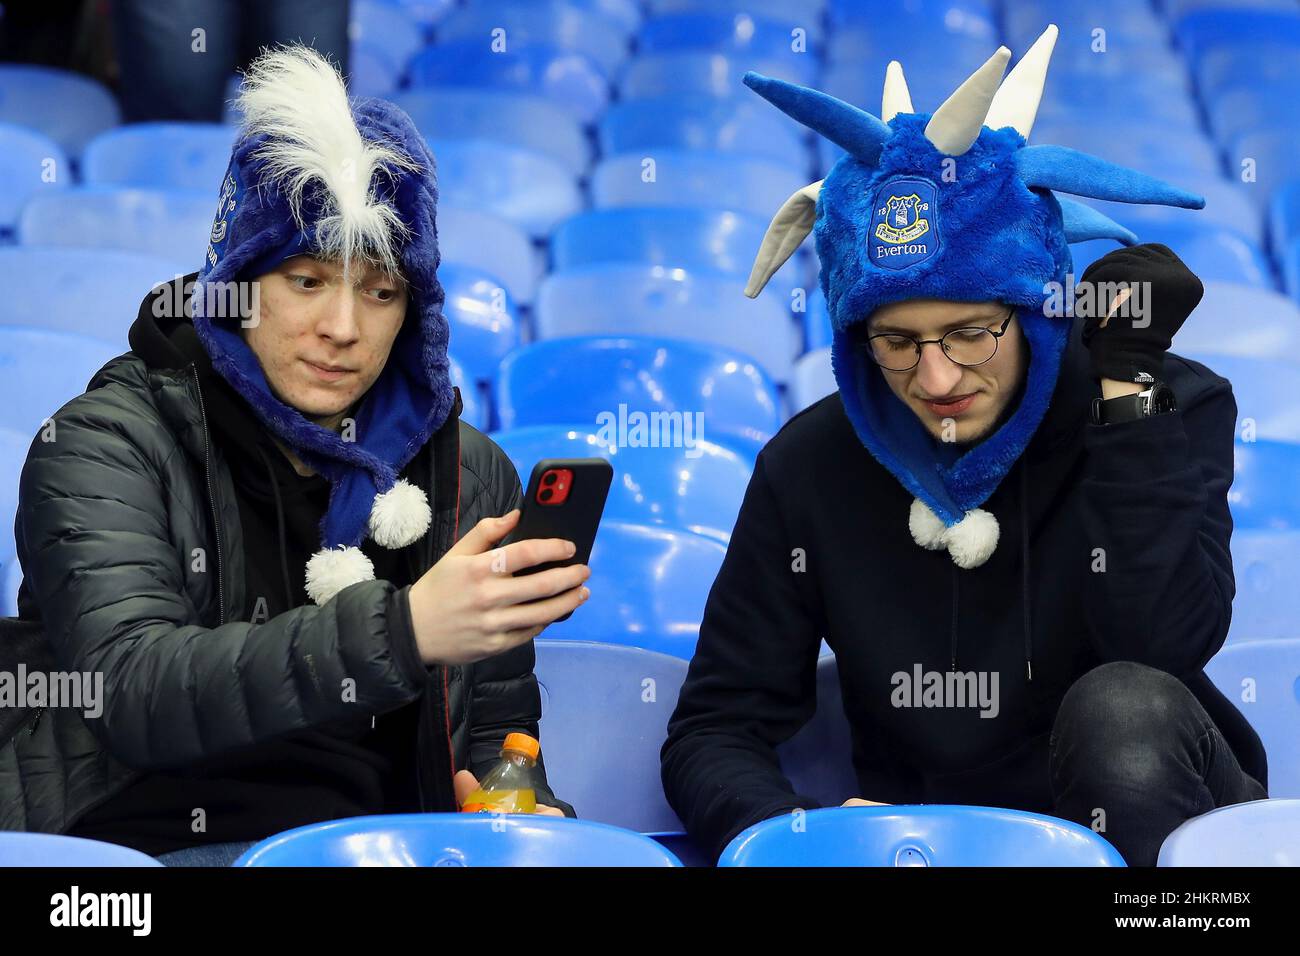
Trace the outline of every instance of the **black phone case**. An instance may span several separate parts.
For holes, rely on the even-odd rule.
[[[612,465],[604,458],[578,458],[574,459],[543,459],[535,465],[524,495],[519,522],[501,545],[531,538],[561,538],[573,541],[576,549],[573,557],[562,561],[548,562],[518,571],[518,575],[532,574],[553,568],[588,563],[613,475]],[[572,485],[567,499],[559,505],[548,505],[537,502],[542,475],[551,468],[569,468],[573,474]],[[571,614],[565,614],[556,621],[566,620]]]

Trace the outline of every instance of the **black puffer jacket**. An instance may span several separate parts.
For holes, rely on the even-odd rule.
[[[351,585],[323,606],[301,605],[258,624],[237,619],[246,606],[245,557],[238,503],[225,456],[211,434],[197,367],[155,368],[133,351],[114,359],[95,375],[86,392],[53,414],[53,442],[37,435],[22,473],[16,538],[24,579],[19,596],[20,619],[5,619],[0,664],[103,674],[103,714],[90,720],[69,707],[0,714],[0,829],[62,832],[148,771],[186,768],[295,731],[352,720],[360,722],[420,699],[417,739],[420,801],[425,810],[454,810],[453,772],[468,768],[480,777],[494,764],[506,732],[537,733],[540,706],[532,643],[470,666],[423,666],[412,635],[406,588],[381,579]],[[426,489],[435,517],[425,538],[405,550],[413,582],[481,518],[505,514],[523,498],[516,470],[498,446],[459,419],[459,393],[452,415],[402,474]],[[537,799],[574,814],[543,785]],[[347,678],[355,682],[355,701],[345,701],[340,689]]]

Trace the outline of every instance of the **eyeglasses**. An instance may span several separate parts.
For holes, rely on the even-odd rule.
[[[1006,332],[1015,310],[1013,306],[998,331],[985,327],[969,327],[953,329],[938,339],[919,340],[911,336],[893,333],[881,333],[867,336],[865,340],[866,351],[879,366],[888,371],[907,371],[919,365],[923,344],[938,343],[947,357],[956,364],[968,367],[981,365],[992,359],[996,353],[1000,339]]]

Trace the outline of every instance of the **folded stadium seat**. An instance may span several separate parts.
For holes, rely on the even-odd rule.
[[[1253,160],[1254,182],[1244,184],[1246,193],[1262,210],[1267,210],[1274,193],[1297,176],[1297,157],[1300,153],[1300,125],[1286,129],[1269,128],[1240,135],[1224,152],[1229,170],[1241,170],[1246,160]]]
[[[614,477],[604,511],[605,519],[693,532],[721,543],[727,543],[752,472],[751,462],[735,451],[708,440],[677,441],[677,427],[649,428],[637,429],[639,419],[630,415],[625,419],[615,409],[600,423],[547,424],[494,432],[490,436],[511,459],[525,487],[535,464],[545,458],[605,457],[614,467]]]
[[[768,221],[755,216],[719,209],[665,206],[599,209],[579,214],[561,223],[551,237],[550,247],[552,270],[562,272],[602,263],[639,263],[691,270],[707,270],[747,280],[767,229]],[[788,304],[794,289],[810,284],[808,257],[797,252],[776,273],[768,285]],[[810,239],[805,246],[811,252]]]
[[[632,831],[582,819],[564,819],[546,816],[479,813],[413,813],[368,815],[303,826],[270,837],[254,845],[231,864],[238,867],[375,867],[436,867],[441,866],[520,867],[678,867],[683,865],[672,853],[648,837]]]
[[[1218,356],[1228,355],[1266,359],[1288,359],[1300,363],[1300,307],[1283,295],[1270,290],[1205,279],[1205,292],[1201,301],[1175,337],[1172,351],[1214,367]],[[1171,246],[1181,255],[1181,247]]]
[[[1092,99],[1092,87],[1089,87],[1089,98],[1080,102],[1075,84],[1087,83],[1086,74],[1067,74],[1054,83],[1050,74],[1037,119],[1048,126],[1076,122],[1094,125],[1103,124],[1117,114],[1124,117],[1151,117],[1154,122],[1192,132],[1200,130],[1200,118],[1194,98],[1188,93],[1171,89],[1171,85],[1181,75],[1182,65],[1175,62],[1165,80],[1142,84],[1130,82],[1128,90],[1119,79],[1097,89],[1097,99]],[[1092,154],[1108,157],[1105,141],[1093,144]],[[1139,62],[1134,64],[1135,75],[1140,75],[1145,65]],[[1047,141],[1031,132],[1031,139],[1036,143]]]
[[[0,617],[8,616],[13,617],[18,616],[18,596],[23,577],[21,566],[14,555],[9,558],[0,559],[0,589]]]
[[[0,326],[19,326],[86,335],[109,343],[122,353],[128,349],[127,333],[138,312],[142,301],[155,285],[192,272],[199,263],[178,256],[167,258],[140,253],[101,249],[23,246],[0,248],[0,288],[40,290],[41,294],[9,295],[0,304]]]
[[[629,50],[630,30],[625,21],[611,18],[602,12],[599,4],[570,2],[566,0],[494,0],[462,7],[448,14],[437,27],[438,43],[468,41],[480,43],[486,51],[499,37],[506,50],[534,47],[547,47],[580,53],[592,60],[607,77],[613,75],[626,59]]]
[[[1210,369],[1230,381],[1238,412],[1236,436],[1239,440],[1265,439],[1286,442],[1300,442],[1300,406],[1294,399],[1300,392],[1300,367],[1293,357],[1278,356],[1275,360],[1221,355],[1205,360]]]
[[[1200,178],[1221,176],[1220,158],[1216,147],[1201,130],[1180,125],[1163,123],[1156,114],[1130,120],[1088,118],[1055,123],[1039,122],[1035,124],[1030,140],[1033,144],[1053,144],[1102,155],[1109,161],[1177,182],[1189,174]],[[1150,209],[1187,211],[1174,207],[1137,205],[1131,204],[1135,211]]]
[[[832,655],[819,656],[816,667],[816,709],[812,718],[791,738],[776,748],[782,769],[796,793],[814,798],[824,806],[839,806],[847,799],[860,796],[870,799],[869,795],[861,795],[853,764],[851,731],[844,708],[836,658]]]
[[[381,0],[351,0],[348,10],[349,19],[348,34],[351,55],[355,57],[359,46],[365,48],[367,55],[381,56],[393,79],[400,77],[406,63],[427,45],[428,37],[426,27],[414,10],[404,3]],[[355,89],[355,82],[349,81],[349,90]],[[356,66],[355,59],[351,66],[355,78]]]
[[[507,429],[546,424],[585,422],[594,428],[603,412],[617,415],[621,407],[631,412],[702,415],[703,438],[736,451],[752,465],[759,449],[781,427],[780,399],[770,378],[745,355],[721,347],[664,338],[621,337],[579,337],[544,340],[515,350],[501,364],[495,391],[500,428]]]
[[[795,363],[789,387],[790,405],[791,414],[795,414],[815,403],[826,396],[838,391],[838,386],[833,374],[830,347],[828,345],[802,355]]]
[[[7,831],[0,833],[0,858],[7,867],[160,867],[166,865],[143,852],[113,843],[55,834]]]
[[[609,156],[630,153],[649,155],[661,148],[722,152],[766,158],[800,168],[806,165],[808,154],[806,136],[790,118],[779,112],[764,108],[758,97],[718,96],[696,93],[683,93],[675,95],[628,100],[612,104],[600,121],[598,135],[602,155]]]
[[[543,270],[544,257],[534,246],[530,237],[518,226],[498,216],[472,206],[461,206],[440,200],[437,210],[438,237],[442,262],[463,265],[497,277],[503,282],[511,299],[523,306],[530,305],[534,300]]]
[[[574,176],[557,161],[544,154],[481,140],[439,140],[429,142],[437,163],[439,195],[454,204],[479,207],[518,226],[535,238],[543,238],[563,219],[581,210],[584,204]]]
[[[660,148],[647,155],[633,153],[605,158],[595,166],[591,184],[591,193],[594,207],[695,206],[736,211],[766,220],[796,191],[809,184],[805,165],[789,165],[765,159],[724,153]]]
[[[1217,141],[1222,144],[1232,144],[1240,137],[1250,132],[1283,129],[1300,129],[1300,119],[1295,112],[1296,87],[1294,79],[1273,85],[1267,85],[1252,81],[1246,81],[1222,89],[1206,99],[1205,105],[1210,127]],[[1295,65],[1300,66],[1300,54]]]
[[[687,13],[701,10],[743,13],[777,19],[794,15],[799,19],[821,18],[828,0],[645,0],[645,5],[651,14],[656,15]]]
[[[1233,531],[1230,545],[1236,590],[1227,642],[1234,644],[1249,641],[1300,638],[1300,595],[1295,586],[1295,568],[1300,559],[1300,530],[1254,530],[1247,528]],[[1297,475],[1294,471],[1282,477],[1294,488]]]
[[[404,67],[386,50],[371,43],[351,41],[349,52],[348,73],[346,79],[348,90],[353,96],[367,96],[390,99],[400,86]]]
[[[1106,31],[1107,50],[1116,45],[1168,46],[1170,39],[1169,28],[1153,10],[1151,4],[1133,3],[1129,0],[1091,0],[1084,4],[1064,4],[1050,0],[1019,0],[1002,5],[1004,40],[1013,51],[1027,48],[1041,33],[1045,24],[1053,22],[1061,29],[1061,41],[1082,37],[1078,42],[1090,51],[1093,43],[1092,31],[1102,26]],[[1072,51],[1068,42],[1063,50],[1059,41],[1058,48],[1068,56]]]
[[[32,129],[0,122],[0,238],[6,238],[15,227],[25,203],[34,198],[51,195],[66,190],[72,181],[72,172],[65,153],[52,139]]]
[[[1120,853],[1098,834],[1078,824],[1037,813],[988,807],[923,804],[919,805],[822,808],[806,812],[796,828],[787,814],[766,820],[743,831],[725,848],[717,864],[723,867],[828,867],[836,866],[1049,867],[1125,867]]]
[[[1262,85],[1275,84],[1292,81],[1296,71],[1296,63],[1300,55],[1300,39],[1289,42],[1281,39],[1241,47],[1229,46],[1210,49],[1200,59],[1196,66],[1197,91],[1202,101],[1211,102],[1218,91],[1238,84],[1246,80]]]
[[[191,190],[205,193],[215,198],[221,188],[236,130],[222,124],[160,122],[132,124],[100,134],[87,145],[81,164],[83,182],[90,185],[135,186],[147,188]]]
[[[1269,210],[1268,225],[1270,246],[1275,256],[1284,256],[1296,239],[1300,239],[1300,170],[1296,175],[1275,191]]]
[[[907,83],[914,108],[922,112],[932,112],[987,58],[991,44],[980,43],[978,54],[960,52],[937,55],[933,52],[920,53],[910,57],[904,52],[888,50],[863,62],[828,63],[819,86],[828,94],[875,114],[881,105],[881,89],[888,62],[897,58],[907,72]],[[817,137],[819,158],[827,156],[829,151],[819,146],[824,137]],[[915,67],[909,67],[914,62],[925,64],[925,69],[918,73]],[[821,165],[817,173],[821,175],[829,170],[829,165]],[[837,148],[833,154],[837,159],[839,153]]]
[[[130,350],[124,334],[118,345],[86,336],[37,328],[0,325],[0,427],[10,428],[28,436],[27,445],[36,436],[46,418],[52,415],[67,402],[81,394],[95,373],[110,360]]]
[[[1251,0],[1250,4],[1217,2],[1209,6],[1201,3],[1183,3],[1168,9],[1167,14],[1171,21],[1177,45],[1183,53],[1194,73],[1198,71],[1201,59],[1212,51],[1224,48],[1252,48],[1281,42],[1300,43],[1300,12],[1292,2],[1272,4]]]
[[[651,17],[643,23],[637,37],[638,55],[650,56],[681,51],[699,51],[716,52],[735,57],[786,63],[788,70],[811,81],[815,78],[821,56],[821,24],[818,18],[795,19],[786,14],[774,19],[746,12],[697,10]]]
[[[1282,256],[1281,267],[1283,275],[1283,284],[1285,289],[1294,301],[1300,302],[1300,235],[1296,239],[1292,240]]]
[[[488,415],[481,391],[477,383],[467,377],[462,367],[456,359],[449,354],[448,358],[452,384],[460,389],[462,400],[461,419],[482,431],[486,431],[488,427]]]
[[[1189,227],[1218,226],[1236,231],[1262,247],[1264,240],[1262,212],[1247,193],[1247,184],[1220,176],[1199,176],[1186,173],[1172,179],[1180,187],[1202,196],[1206,201],[1206,206],[1198,210],[1167,207],[1149,207],[1111,201],[1089,199],[1081,200],[1121,224],[1140,234],[1145,225],[1185,224]],[[1075,255],[1076,266],[1082,260]]]
[[[88,187],[36,196],[25,205],[18,224],[17,241],[23,245],[116,249],[191,261],[193,271],[201,266],[213,224],[216,190],[190,191],[105,187]]]
[[[682,50],[655,54],[642,54],[631,58],[617,78],[618,99],[624,101],[689,94],[701,94],[720,97],[740,97],[749,92],[742,82],[743,74],[748,70],[799,83],[808,82],[803,78],[807,70],[800,68],[803,61],[792,63],[789,57],[776,62],[701,50]]]
[[[636,264],[609,263],[548,275],[538,292],[536,323],[537,339],[606,334],[648,335],[705,342],[733,349],[753,357],[771,378],[781,384],[789,379],[793,359],[799,353],[801,336],[787,305],[775,292],[762,291],[754,300],[743,295],[744,282],[736,277],[707,272]]]
[[[1191,223],[1184,219],[1183,223],[1145,226],[1138,234],[1141,243],[1159,242],[1169,246],[1203,282],[1220,282],[1266,290],[1275,289],[1271,265],[1259,247],[1243,234],[1206,223]],[[1079,277],[1087,265],[1120,246],[1112,239],[1095,239],[1072,244],[1071,252]]]
[[[1157,861],[1157,867],[1258,867],[1263,866],[1300,867],[1300,800],[1268,799],[1222,807],[1188,820],[1167,837],[1161,847]]]
[[[609,81],[598,65],[582,52],[532,44],[508,46],[505,52],[493,52],[487,39],[468,39],[438,43],[419,52],[407,66],[410,88],[439,87],[470,87],[507,90],[527,94],[539,94],[570,111],[583,123],[593,123],[603,111],[609,98]]]
[[[550,624],[537,643],[557,639],[591,641],[641,648],[689,661],[694,654],[708,595],[727,550],[721,542],[691,532],[618,520],[607,515],[602,520],[589,561],[592,575],[587,582],[591,597],[566,621]]]
[[[1296,484],[1300,477],[1300,444],[1262,440],[1250,442],[1238,440],[1234,446],[1234,478],[1228,497],[1236,531],[1257,530],[1300,530],[1300,502],[1295,493]]]
[[[1300,798],[1300,736],[1295,732],[1300,717],[1300,700],[1295,689],[1300,676],[1300,639],[1233,643],[1225,647],[1204,667],[1207,675],[1247,718],[1262,740],[1268,759],[1268,793],[1273,798]]]
[[[536,643],[537,660],[534,669],[541,693],[540,739],[548,780],[557,796],[572,804],[582,818],[646,833],[682,831],[682,824],[665,800],[661,778],[659,753],[689,665],[685,659],[638,648],[591,642],[543,639]],[[618,733],[592,733],[594,727],[618,727]],[[586,607],[577,609],[575,617],[582,615]]]
[[[481,270],[455,263],[443,263],[438,270],[438,277],[445,293],[443,312],[449,323],[449,343],[470,381],[477,383],[490,383],[495,377],[498,364],[520,342],[520,330],[516,307],[501,281]]]
[[[496,142],[545,155],[557,161],[575,179],[584,176],[591,161],[591,147],[579,121],[568,110],[540,96],[501,90],[447,87],[438,89],[423,88],[395,94],[391,99],[409,114],[427,140],[481,140]]]
[[[0,123],[9,123],[34,129],[53,139],[75,164],[87,143],[98,134],[121,123],[121,114],[116,100],[109,90],[96,81],[76,73],[43,66],[11,64],[0,64]]]

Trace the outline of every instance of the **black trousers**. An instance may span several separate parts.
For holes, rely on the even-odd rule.
[[[1154,866],[1164,838],[1185,821],[1219,807],[1266,798],[1266,788],[1243,770],[1211,717],[1182,682],[1168,673],[1134,662],[1114,662],[1099,666],[1080,677],[1063,697],[1050,737],[1050,778],[1054,815],[1094,829],[1115,847],[1130,866]]]

